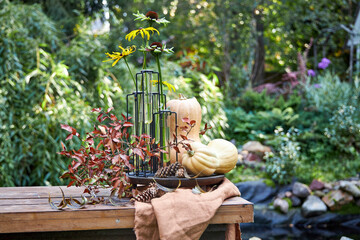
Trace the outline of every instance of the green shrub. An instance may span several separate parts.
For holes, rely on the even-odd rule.
[[[277,126],[283,126],[286,128],[290,128],[293,124],[293,123],[299,116],[295,113],[293,109],[289,107],[283,110],[278,108],[274,108],[270,111],[265,111],[251,112],[247,113],[241,108],[231,109],[227,109],[226,112],[228,120],[229,127],[226,131],[227,136],[231,139],[235,139],[237,143],[242,144],[249,140],[258,140],[267,139],[266,134],[272,134],[274,130]]]
[[[260,93],[252,90],[246,90],[238,99],[236,103],[247,112],[268,111],[274,108],[279,108],[280,110],[284,110],[287,108],[298,109],[301,103],[302,98],[296,91],[285,98],[281,95],[277,96],[268,95],[265,90]],[[232,102],[231,105],[235,105]]]
[[[275,130],[275,135],[274,140],[267,142],[277,147],[275,153],[271,152],[265,154],[266,166],[266,171],[271,178],[275,181],[281,184],[285,184],[291,182],[292,178],[296,175],[296,171],[297,167],[300,163],[301,159],[300,155],[300,147],[298,142],[296,142],[296,137],[299,133],[297,129],[291,129],[285,133],[281,127],[280,127]]]
[[[13,4],[5,1],[0,11],[0,116],[0,147],[2,151],[0,158],[0,186],[60,184],[59,174],[66,169],[67,163],[55,153],[60,150],[60,141],[67,136],[59,127],[60,122],[72,124],[83,132],[91,127],[85,113],[90,109],[80,94],[84,91],[80,84],[70,78],[66,66],[60,62],[56,62],[50,52],[59,47],[58,35],[62,35],[55,28],[53,22],[42,13],[38,5],[31,5]]]
[[[331,72],[327,72],[323,75],[319,75],[317,79],[317,83],[313,84],[308,80],[307,84],[304,85],[305,94],[307,102],[307,107],[311,109],[322,113],[323,114],[327,114],[337,110],[339,106],[346,105],[354,103],[358,101],[358,97],[354,91],[354,88],[350,84],[345,82],[341,82],[339,76],[329,73]]]
[[[329,126],[325,130],[324,134],[329,140],[332,145],[336,147],[340,150],[354,156],[360,156],[358,152],[360,148],[360,111],[357,107],[353,106],[341,105],[333,114],[329,121]]]
[[[256,181],[262,179],[266,179],[267,175],[266,174],[263,170],[264,166],[264,164],[260,164],[253,167],[241,165],[242,166],[237,166],[232,170],[225,175],[229,180],[235,183],[237,182],[252,181]],[[270,183],[272,182],[270,179],[269,181],[265,181],[266,185],[267,184],[273,185]]]

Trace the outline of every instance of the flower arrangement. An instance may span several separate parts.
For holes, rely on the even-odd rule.
[[[131,181],[145,180],[146,184],[154,177],[164,178],[174,176],[181,178],[196,178],[200,176],[209,176],[213,174],[222,174],[231,170],[237,162],[237,149],[227,140],[216,139],[207,146],[201,143],[199,136],[205,134],[206,130],[212,129],[205,124],[205,129],[201,130],[197,124],[201,124],[201,107],[195,98],[188,100],[184,97],[173,101],[172,105],[166,102],[166,96],[163,91],[163,86],[167,87],[169,91],[175,91],[175,87],[162,79],[160,59],[163,53],[168,54],[174,53],[172,48],[168,48],[160,42],[149,43],[153,35],[160,34],[159,30],[153,27],[154,24],[165,24],[169,23],[165,18],[159,19],[156,12],[151,11],[146,14],[135,13],[136,19],[148,23],[148,27],[140,28],[132,31],[125,36],[126,40],[130,42],[141,35],[142,45],[138,47],[134,45],[125,47],[119,46],[121,52],[106,53],[107,61],[113,61],[112,66],[114,66],[123,59],[134,81],[135,91],[127,96],[127,114],[119,118],[112,113],[112,107],[106,111],[96,107],[92,111],[98,113],[97,120],[93,131],[86,135],[79,150],[68,150],[62,142],[62,150],[60,154],[72,159],[67,171],[60,177],[72,179],[68,185],[85,186],[84,192],[91,194],[95,199],[99,188],[112,187],[112,193],[117,192],[118,197],[134,196],[131,187]],[[142,71],[133,75],[127,60],[137,49],[143,53]],[[147,58],[149,53],[155,58],[158,72],[147,70]],[[76,129],[64,124],[60,126],[69,133],[67,140],[80,136]],[[129,113],[129,96],[133,98],[133,114]],[[152,85],[157,85],[157,91],[152,91]],[[186,111],[181,111],[176,108],[180,105]],[[171,159],[170,154],[175,154],[177,158]],[[178,158],[179,153],[182,157],[182,163]],[[153,75],[157,75],[158,79],[152,79]],[[193,134],[189,134],[193,129],[197,126]],[[194,176],[188,175],[187,170]],[[156,183],[158,188],[163,187]]]
[[[139,127],[138,121],[131,122],[131,117],[123,115],[119,118],[111,112],[112,108],[105,111],[99,108],[95,108],[91,111],[98,113],[97,119],[98,123],[94,126],[94,130],[86,135],[79,150],[67,150],[65,144],[62,143],[62,150],[60,154],[72,159],[67,171],[60,178],[70,178],[71,180],[68,186],[85,186],[84,193],[88,193],[95,197],[100,188],[105,187],[112,187],[113,192],[116,191],[119,197],[132,196],[130,180],[127,174],[133,170],[141,164],[138,159],[147,164],[152,164],[150,160],[157,161],[167,153],[166,149],[171,147],[178,151],[179,143],[186,149],[192,148],[182,141],[176,142],[165,141],[160,142],[150,136],[144,129]],[[130,42],[140,36],[143,40],[141,46],[132,45],[127,47],[119,46],[121,52],[106,53],[107,61],[112,61],[112,66],[115,66],[120,60],[124,61],[136,87],[135,102],[137,113],[136,117],[147,112],[152,116],[152,112],[145,109],[138,103],[153,104],[145,101],[148,96],[153,97],[151,93],[151,85],[157,85],[159,88],[159,93],[161,106],[159,109],[165,109],[165,101],[163,91],[163,86],[165,86],[171,91],[175,91],[175,87],[162,79],[160,62],[160,58],[163,53],[169,54],[173,53],[172,48],[168,48],[160,42],[149,43],[154,34],[160,35],[159,30],[152,26],[155,24],[161,24],[165,25],[169,23],[165,18],[159,19],[156,12],[151,11],[144,15],[139,13],[135,14],[136,21],[147,22],[149,27],[141,27],[132,31],[125,36],[125,40]],[[144,70],[146,81],[144,82],[136,80],[137,76],[133,74],[127,60],[129,56],[135,53],[137,49],[143,53],[143,60],[142,69]],[[145,70],[147,66],[147,58],[149,53],[155,58],[158,70],[158,79],[152,79],[151,71]],[[70,133],[66,139],[69,140],[75,136],[80,137],[78,132],[72,127],[64,124],[60,126]],[[166,126],[166,118],[157,121],[162,121],[160,125]],[[138,84],[145,84],[139,88]],[[192,121],[192,126],[196,123]],[[159,122],[155,123],[159,126]]]

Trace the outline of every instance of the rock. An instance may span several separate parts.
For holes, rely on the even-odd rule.
[[[332,185],[332,190],[339,190],[340,189],[340,185],[339,182],[334,182]]]
[[[359,181],[360,180],[360,176],[358,173],[357,176],[351,177],[345,180],[352,181]]]
[[[289,208],[289,203],[285,200],[278,198],[277,197],[274,201],[273,206],[277,209],[278,209],[283,213],[287,213]]]
[[[251,152],[246,155],[244,160],[247,161],[252,161],[261,162],[263,160],[262,157],[261,157],[258,155],[254,153]]]
[[[354,200],[353,196],[347,193],[340,190],[334,190],[332,191],[331,191],[322,198],[323,202],[331,209],[329,210],[337,210],[341,208],[341,206],[342,206],[351,202]]]
[[[330,183],[324,183],[324,188],[327,189],[331,190],[332,188],[332,184]]]
[[[311,195],[309,196],[308,196],[306,200],[303,204],[301,208],[302,213],[304,217],[308,217],[321,215],[327,211],[327,209],[326,205],[322,202],[320,198],[316,196]]]
[[[301,206],[301,202],[300,198],[297,197],[293,195],[290,199],[292,202],[292,206],[295,207]]]
[[[238,149],[238,153],[239,153],[245,157],[249,152],[247,151],[243,151],[242,149]]]
[[[321,191],[325,194],[326,194],[332,190],[328,189],[326,189],[326,188]]]
[[[339,239],[342,240],[354,240],[345,236],[343,236]]]
[[[323,191],[316,190],[315,192],[314,190],[314,195],[319,197],[321,198],[326,195],[325,194]]]
[[[293,186],[293,188],[292,190],[293,194],[301,198],[305,198],[311,194],[311,192],[310,188],[306,185],[302,183],[298,182],[295,182]]]
[[[243,198],[255,204],[255,205],[262,204],[266,204],[266,205],[272,202],[278,191],[278,188],[268,186],[263,180],[260,180],[256,181],[252,181],[240,182],[235,184],[238,188],[241,193],[242,197]]]
[[[310,185],[309,186],[309,187],[312,191],[317,190],[322,190],[324,187],[324,183],[318,180],[314,179]]]
[[[353,196],[357,198],[358,197],[360,197],[360,190],[354,183],[346,181],[340,181],[340,188],[345,191],[349,193]]]
[[[260,142],[256,141],[249,141],[245,145],[244,144],[242,149],[245,151],[254,152],[263,153],[267,152],[271,152],[271,151],[270,147],[262,145]]]
[[[243,160],[243,156],[240,154],[238,154],[238,158],[237,165],[241,165],[245,162]]]
[[[291,193],[293,192],[288,191],[286,192],[285,193],[285,197],[290,198],[291,198],[293,194]]]
[[[285,194],[285,192],[280,192],[277,194],[277,198],[278,198],[282,199],[286,197]]]
[[[358,187],[360,188],[360,181],[352,181],[352,183],[353,183]]]

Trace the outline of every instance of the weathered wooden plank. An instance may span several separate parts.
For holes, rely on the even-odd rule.
[[[46,204],[38,205],[34,204],[28,205],[13,205],[1,206],[0,211],[0,221],[1,221],[3,215],[1,215],[2,214],[10,213],[22,215],[22,214],[44,212],[53,212],[51,213],[55,214],[58,212],[88,212],[102,210],[133,209],[134,211],[134,207],[131,203],[127,202],[129,203],[124,203],[125,206],[114,206],[110,204],[102,204],[90,205],[86,205],[86,207],[82,209],[71,209],[67,207],[63,210],[56,210],[51,208],[50,205]]]
[[[53,186],[49,187],[8,187],[0,188],[0,199],[19,199],[44,198],[48,198],[49,194],[53,197],[61,197],[61,192],[58,186]],[[63,190],[66,197],[70,197],[71,196],[76,197],[80,197],[84,191],[84,187],[71,187],[67,188],[66,186],[61,186],[62,191]],[[110,195],[110,189],[100,189],[98,196],[102,196],[106,197]]]
[[[0,199],[0,211],[1,213],[1,209],[5,206],[12,205],[43,205],[47,204],[48,206],[48,199],[46,198],[40,198],[36,199]],[[58,202],[62,200],[62,198],[58,197],[51,197],[52,201],[57,202]],[[81,198],[77,197],[74,198],[81,201]]]
[[[42,202],[41,204],[37,204],[32,202],[28,204],[24,204],[4,205],[0,206],[0,221],[5,215],[1,215],[2,214],[10,213],[14,214],[18,214],[20,215],[28,213],[34,213],[49,212],[53,213],[60,212],[60,210],[55,210],[51,208],[47,202]],[[83,211],[87,212],[103,210],[110,210],[135,209],[132,203],[126,202],[122,202],[120,206],[114,206],[110,204],[85,205],[87,206],[82,209],[72,209],[66,208],[61,212],[67,212],[71,211],[72,212]],[[225,201],[221,208],[223,213],[226,213],[226,209],[229,209],[230,214],[235,209],[239,209],[239,206],[242,206],[242,208],[249,207],[253,206],[250,204],[237,205],[232,203],[227,205]]]
[[[48,204],[48,197],[40,198],[28,198],[24,197],[23,199],[18,198],[10,199],[0,199],[0,213],[6,213],[13,212],[11,213],[22,212],[35,212],[39,211],[40,212],[53,211]],[[223,206],[232,205],[245,205],[249,204],[251,205],[253,204],[242,198],[232,198],[227,200],[222,204]],[[87,205],[85,209],[90,211],[96,208],[91,205]],[[113,207],[112,205],[107,206],[103,204],[99,205],[96,205],[96,207],[101,206],[106,209]],[[59,197],[52,197],[52,201],[58,202],[62,199]],[[121,202],[123,203],[127,203],[129,199],[122,199]],[[81,199],[75,196],[74,198]]]
[[[76,210],[71,210],[59,211],[48,209],[42,213],[43,207],[30,206],[34,207],[27,212],[12,213],[10,208],[9,212],[0,214],[0,233],[19,232],[61,231],[86,230],[106,229],[125,228],[134,228],[134,217],[135,211],[134,207],[120,207],[104,205],[90,205],[86,209]],[[214,217],[211,221],[212,224],[253,222],[253,205],[249,204],[243,205],[236,205],[232,203],[231,204],[221,206]],[[242,201],[242,199],[237,200]]]
[[[50,207],[48,202],[48,198],[44,198],[30,199],[32,198],[26,199],[20,199],[14,198],[16,199],[0,199],[0,213],[1,213],[3,208],[8,206],[11,205],[11,206],[16,205],[25,205],[23,206],[30,205],[46,205],[44,206],[47,210]],[[115,199],[113,200],[117,203],[128,203],[130,199],[128,198],[123,198],[125,199],[117,200],[119,199]],[[58,203],[63,199],[60,197],[51,197],[51,199],[54,203]],[[80,198],[82,197],[75,197],[77,196],[71,198],[81,201],[80,202],[84,201]],[[104,198],[106,202],[109,202],[108,197],[107,195],[105,198]],[[17,208],[21,211],[21,207]],[[86,205],[89,206],[91,205]]]
[[[0,213],[2,212],[1,210],[4,206],[13,205],[47,205],[44,207],[48,208],[49,207],[48,202],[48,197],[44,198],[35,198],[23,199],[19,198],[9,199],[0,199]],[[242,198],[238,199],[234,198],[232,198],[227,200],[222,204],[225,205],[232,205],[247,204],[251,204],[251,203]],[[58,202],[62,200],[61,196],[57,197],[53,196],[51,198],[53,202]],[[83,201],[82,200],[80,196],[71,196],[79,201]],[[129,200],[125,199],[124,202]],[[109,196],[105,196],[106,199]]]
[[[217,211],[215,215],[210,222],[212,224],[236,223],[245,223],[252,222],[254,221],[253,210],[253,205],[230,205],[226,206],[222,205]]]
[[[134,227],[134,216],[119,216],[117,217],[112,217],[92,218],[94,217],[80,219],[76,218],[70,219],[46,219],[46,221],[42,220],[36,219],[32,221],[22,221],[4,222],[0,222],[0,233],[21,232],[34,232],[57,231],[64,231],[87,230],[107,229],[130,228]]]
[[[129,203],[128,199],[121,200],[123,206],[115,206],[108,204],[86,205],[86,208],[73,210],[67,208],[62,211],[51,209],[48,203],[48,195],[50,193],[54,201],[60,201],[61,192],[58,187],[21,187],[17,188],[0,188],[0,233],[60,231],[97,230],[106,229],[133,228],[135,209],[133,204]],[[241,223],[253,221],[253,204],[239,197],[235,197],[227,200],[220,207],[211,221],[212,224]],[[75,197],[79,198],[84,188],[69,187],[71,188],[62,187],[66,197]],[[108,197],[110,193],[109,189],[102,189],[99,196]]]

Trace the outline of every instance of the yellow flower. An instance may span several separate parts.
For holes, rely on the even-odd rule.
[[[121,54],[120,52],[113,52],[112,54],[108,53],[106,53],[107,57],[111,58],[102,62],[112,61],[110,60],[115,60],[112,65],[113,66],[121,59],[127,56],[136,51],[136,46],[133,45],[133,46],[125,48],[124,48],[120,46],[118,47],[122,50]]]
[[[130,33],[125,36],[125,39],[129,41],[133,40],[140,32],[142,38],[147,37],[147,40],[151,39],[150,38],[150,34],[149,32],[150,30],[153,35],[155,31],[156,32],[160,35],[158,30],[153,27],[149,27],[147,28],[139,28],[138,30],[134,30],[130,32]]]
[[[164,85],[168,88],[170,92],[173,91],[175,92],[175,88],[174,85],[171,84],[165,81],[162,82],[163,84]],[[159,80],[151,80],[151,81],[154,85],[159,82],[157,81]]]

